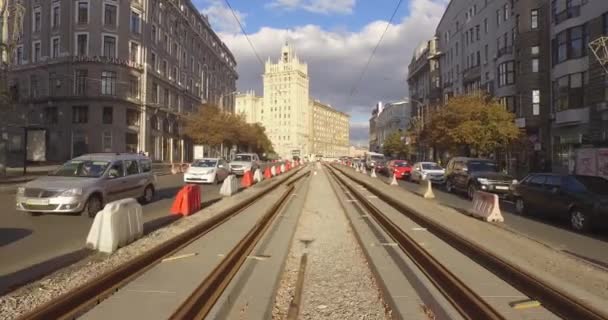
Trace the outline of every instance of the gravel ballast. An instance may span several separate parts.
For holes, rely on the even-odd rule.
[[[308,256],[308,261],[304,281],[300,311],[298,319],[390,319],[390,313],[387,309],[369,266],[337,199],[329,183],[326,169],[316,168],[317,174],[311,177],[307,200],[303,209],[277,294],[273,311],[273,319],[284,319],[294,295],[301,255],[306,252]]]

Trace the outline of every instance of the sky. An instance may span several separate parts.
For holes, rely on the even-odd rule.
[[[414,51],[422,42],[431,38],[449,0],[403,0],[365,72],[364,68],[387,25],[391,16],[400,0],[228,0],[234,14],[223,0],[192,0],[202,14],[207,15],[213,28],[230,49],[236,58],[238,76],[237,91],[255,90],[258,95],[262,95],[262,82],[263,64],[257,59],[255,51],[264,62],[269,58],[273,61],[277,61],[282,45],[287,41],[294,44],[298,57],[308,64],[310,83],[310,95],[335,108],[351,115],[350,143],[367,145],[369,121],[372,109],[378,101],[388,102],[402,99],[408,96],[407,79],[407,67]],[[234,15],[238,18],[251,42],[251,46],[242,32]]]

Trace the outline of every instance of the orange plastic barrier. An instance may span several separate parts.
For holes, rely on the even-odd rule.
[[[273,177],[272,176],[270,166],[267,166],[264,171],[264,177],[265,179],[269,179]]]
[[[277,165],[276,167],[276,171],[277,175],[281,174],[282,172],[281,173],[281,169],[280,165]]]
[[[177,194],[170,211],[172,214],[177,215],[187,216],[192,214],[200,210],[201,206],[200,186],[196,185],[188,184],[181,189]]]
[[[243,177],[241,181],[241,185],[243,188],[247,188],[253,185],[253,179],[252,174],[250,170],[246,170],[248,171],[245,171]]]

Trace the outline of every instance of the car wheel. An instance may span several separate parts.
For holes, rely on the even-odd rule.
[[[521,215],[525,215],[527,212],[527,208],[523,199],[518,197],[518,198],[515,199],[515,204],[516,212]]]
[[[102,206],[103,206],[100,196],[94,194],[90,196],[86,203],[84,208],[83,213],[87,214],[90,218],[94,218],[98,212],[102,210]]]
[[[147,203],[149,203],[153,201],[154,199],[154,195],[155,191],[153,187],[150,185],[144,189],[144,193],[142,197],[142,202]]]
[[[446,190],[448,193],[452,193],[453,191],[453,187],[451,183],[452,182],[446,181]]]
[[[474,184],[469,184],[469,187],[467,189],[467,194],[469,198],[469,199],[473,199],[474,195],[477,190],[477,189]]]
[[[573,208],[570,212],[570,217],[571,227],[575,230],[581,232],[588,231],[590,228],[590,222],[588,216],[583,212],[577,208]]]

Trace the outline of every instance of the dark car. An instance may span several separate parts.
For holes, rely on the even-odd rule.
[[[484,191],[494,193],[506,197],[511,195],[513,184],[517,182],[514,178],[505,173],[501,173],[497,165],[493,160],[486,159],[461,157],[451,158],[446,168],[446,190],[449,192],[456,190],[467,192],[468,197],[472,199],[475,191]]]
[[[375,162],[374,170],[375,170],[377,174],[380,174],[387,175],[387,163],[388,162],[379,160]]]
[[[592,226],[603,227],[608,226],[608,180],[601,177],[589,176],[537,173],[529,175],[516,185],[514,192],[517,213],[524,214],[535,212],[550,214],[554,218],[568,219],[572,228],[578,231],[588,231]]]

